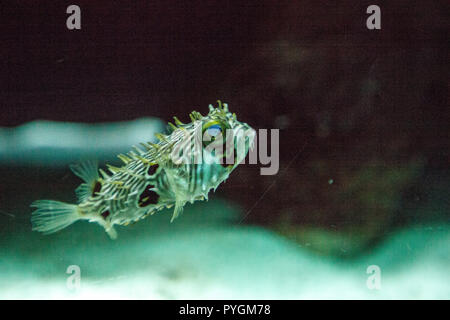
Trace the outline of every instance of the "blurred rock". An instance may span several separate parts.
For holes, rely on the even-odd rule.
[[[237,187],[226,189],[230,197],[246,204],[247,213],[243,221],[269,226],[303,243],[313,242],[305,228],[319,228],[350,243],[347,250],[341,250],[342,245],[330,250],[327,241],[315,244],[318,251],[341,255],[351,255],[378,240],[390,229],[402,224],[401,202],[408,190],[418,185],[425,169],[431,167],[449,167],[446,159],[450,145],[448,130],[449,117],[446,104],[445,55],[438,42],[442,34],[442,15],[435,6],[431,10],[436,20],[418,20],[413,23],[425,28],[400,29],[374,37],[358,32],[358,24],[349,20],[355,10],[347,6],[341,8],[342,25],[336,29],[336,33],[324,32],[314,39],[311,29],[300,29],[305,21],[298,18],[302,8],[302,4],[292,4],[284,15],[290,28],[282,31],[280,39],[261,45],[231,72],[232,76],[224,85],[223,93],[233,93],[230,104],[244,107],[238,114],[256,128],[280,128],[280,171],[277,176],[260,176],[255,168],[243,166],[235,179]],[[245,181],[248,192],[244,192],[237,181]],[[390,16],[385,23],[393,24]]]

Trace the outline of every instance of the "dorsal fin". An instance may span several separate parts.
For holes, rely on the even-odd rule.
[[[96,161],[90,160],[80,162],[79,164],[74,164],[70,166],[70,168],[74,174],[81,178],[84,182],[75,190],[79,203],[83,202],[88,198],[93,195],[95,189],[98,188],[98,184],[100,179],[99,175],[98,164]]]

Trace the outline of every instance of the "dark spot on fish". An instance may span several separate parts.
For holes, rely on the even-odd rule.
[[[154,164],[156,165],[151,165],[148,170],[148,175],[154,175],[159,166],[158,164]]]
[[[110,214],[110,213],[108,210],[104,212],[100,215],[105,219],[106,221],[106,219]]]
[[[93,188],[92,195],[94,196],[95,194],[100,192],[101,190],[102,185],[101,184],[99,181],[96,181]]]
[[[140,207],[144,207],[149,205],[152,204],[157,204],[159,198],[159,194],[157,193],[153,190],[150,189],[154,187],[154,185],[147,185],[144,191],[140,195],[138,203]]]

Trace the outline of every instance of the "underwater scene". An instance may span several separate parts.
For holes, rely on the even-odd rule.
[[[158,1],[106,2],[80,1],[73,5],[44,1],[28,3],[15,0],[1,6],[7,16],[0,29],[2,67],[0,99],[0,300],[106,299],[189,300],[440,299],[450,299],[450,113],[448,101],[448,23],[444,1],[384,4],[316,1],[261,1],[241,2],[176,2]]]

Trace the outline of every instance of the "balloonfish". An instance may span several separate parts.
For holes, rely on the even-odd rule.
[[[234,113],[229,112],[227,104],[218,101],[218,107],[209,106],[209,112],[205,117],[195,110],[190,115],[191,123],[183,124],[178,118],[174,116],[175,124],[169,122],[167,134],[155,134],[159,141],[155,143],[141,143],[142,147],[133,146],[133,150],[125,154],[119,154],[118,158],[124,163],[121,167],[107,165],[109,173],[99,168],[96,161],[86,161],[70,167],[73,173],[82,179],[83,183],[75,190],[79,203],[72,204],[51,200],[37,200],[30,205],[36,209],[31,216],[32,229],[47,234],[56,232],[79,220],[86,220],[100,224],[112,239],[118,237],[113,225],[126,225],[135,222],[166,208],[174,207],[171,222],[180,215],[186,202],[192,203],[197,200],[207,200],[210,190],[215,190],[245,158],[249,150],[253,147],[255,132],[249,125],[238,121]]]

